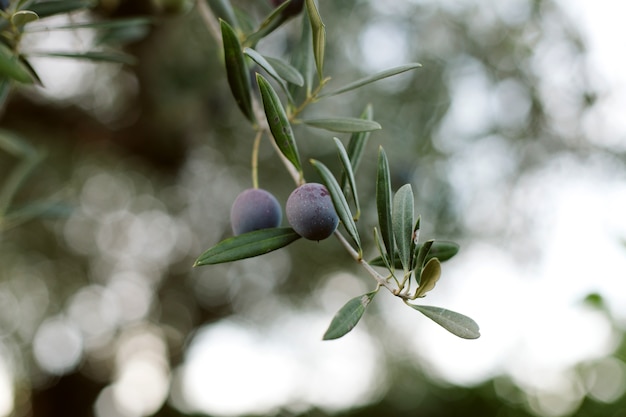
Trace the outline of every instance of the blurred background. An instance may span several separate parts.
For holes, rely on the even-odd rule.
[[[265,256],[222,265],[192,268],[196,256],[230,234],[229,211],[236,194],[251,186],[250,157],[254,132],[236,106],[228,88],[221,53],[194,4],[182,12],[166,15],[163,1],[105,0],[93,12],[59,16],[37,22],[45,30],[24,35],[22,49],[80,49],[94,40],[91,30],[45,31],[46,26],[68,21],[153,15],[155,23],[124,50],[138,59],[135,66],[33,57],[32,62],[44,86],[13,89],[0,115],[0,125],[45,153],[45,159],[16,196],[15,204],[44,199],[72,207],[66,216],[30,221],[0,233],[0,416],[354,416],[626,416],[626,281],[626,60],[623,53],[623,7],[608,0],[389,0],[319,1],[327,33],[326,71],[331,88],[389,67],[418,61],[422,68],[325,101],[306,114],[358,116],[369,102],[384,130],[373,132],[357,178],[365,211],[359,223],[363,237],[377,222],[373,204],[376,154],[379,144],[387,150],[395,188],[411,182],[423,224],[422,237],[458,241],[461,253],[444,265],[439,285],[423,302],[467,314],[481,325],[481,339],[460,340],[382,291],[355,330],[337,341],[320,341],[334,313],[349,299],[372,289],[376,283],[331,239],[318,243],[303,240]],[[260,184],[284,203],[293,185],[266,139],[260,149]],[[303,159],[318,158],[339,172],[331,134],[296,125],[295,132]],[[301,33],[297,17],[259,43],[260,52],[284,58]],[[270,2],[241,0],[232,3],[260,19],[271,10]],[[19,165],[17,158],[0,153],[0,181]]]

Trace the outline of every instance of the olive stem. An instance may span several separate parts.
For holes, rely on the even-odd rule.
[[[200,15],[204,21],[209,31],[216,41],[220,44],[222,44],[221,30],[220,30],[217,17],[215,16],[213,12],[208,5],[208,2],[204,1],[198,1],[197,5]]]
[[[392,285],[370,265],[366,262],[363,258],[350,244],[340,232],[337,229],[334,233],[335,236],[350,255],[377,281],[378,285],[384,287],[396,296],[406,300],[408,296],[399,292],[397,288]]]
[[[255,189],[259,187],[258,178],[258,158],[260,143],[261,138],[263,134],[263,130],[259,129],[254,139],[252,153],[251,169],[252,173],[252,182]]]

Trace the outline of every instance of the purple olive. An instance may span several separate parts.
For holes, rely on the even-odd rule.
[[[316,183],[307,183],[293,190],[286,203],[286,213],[287,219],[292,228],[300,235],[305,238],[311,240],[322,240],[330,236],[335,231],[339,220],[328,191],[324,185]]]
[[[277,227],[280,225],[282,218],[281,206],[275,197],[266,190],[253,188],[245,190],[236,197],[231,208],[231,224],[234,235],[239,235],[248,232],[268,228]]]

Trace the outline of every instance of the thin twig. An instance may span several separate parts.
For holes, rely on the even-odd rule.
[[[358,252],[354,249],[341,233],[337,229],[334,234],[335,236],[346,250],[353,258],[356,261],[376,280],[379,286],[383,286],[393,294],[401,298],[405,299],[409,298],[404,294],[400,294],[397,288],[395,288],[380,274],[360,256]]]
[[[218,44],[222,44],[221,30],[220,30],[217,17],[216,17],[206,1],[198,1],[197,4],[198,10],[208,29],[211,34],[218,43]]]

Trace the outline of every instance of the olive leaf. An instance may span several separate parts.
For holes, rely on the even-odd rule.
[[[435,286],[441,275],[441,264],[437,258],[431,258],[426,264],[420,273],[419,286],[415,294],[414,298],[421,298],[425,296],[427,292],[431,291]]]
[[[21,10],[11,15],[11,23],[17,27],[21,27],[31,22],[38,20],[39,16],[35,12],[28,10]]]
[[[236,17],[235,13],[229,0],[205,0],[216,16],[222,20],[226,21],[230,25],[233,27],[238,27],[238,21]]]
[[[384,150],[381,146],[379,149],[376,185],[376,201],[379,225],[380,231],[388,259],[392,265],[396,253],[395,248],[392,223],[392,197],[389,167],[388,161]]]
[[[356,181],[350,160],[346,151],[342,143],[338,138],[334,137],[333,139],[335,143],[336,147],[338,151],[339,158],[343,168],[343,172],[342,177],[346,177],[348,182],[352,197],[355,204],[355,209],[356,211],[353,217],[356,222],[360,216],[360,207],[356,185]],[[345,187],[342,186],[342,191]]]
[[[252,257],[262,255],[281,248],[291,243],[301,237],[291,228],[286,227],[284,228],[272,228],[257,230],[232,237],[224,240],[207,250],[198,257],[193,266],[199,266],[229,262]]]
[[[50,57],[57,58],[64,58],[86,60],[97,62],[108,62],[125,64],[130,65],[134,65],[137,59],[133,56],[125,53],[114,51],[100,51],[78,52],[52,51],[29,51],[28,56]]]
[[[417,281],[420,285],[420,274],[422,269],[424,265],[427,261],[426,257],[429,255],[430,251],[434,244],[434,240],[429,240],[420,245],[415,245],[413,252],[414,257],[412,262],[411,269],[417,270]]]
[[[476,339],[480,337],[479,327],[477,323],[470,318],[459,313],[438,307],[430,306],[416,305],[407,303],[407,305],[420,312],[456,336],[466,339]]]
[[[278,147],[281,152],[294,166],[302,174],[302,168],[292,128],[290,124],[287,116],[278,96],[271,85],[262,75],[258,74],[256,76],[263,104],[264,110],[270,130]]]
[[[312,32],[307,10],[305,9],[302,16],[301,35],[297,45],[295,47],[290,61],[293,66],[303,77],[304,94],[303,95],[308,97],[311,93],[313,84],[313,77],[315,69],[314,64],[314,56],[311,48],[312,38]],[[292,84],[289,86],[291,95],[297,98],[301,98],[297,94],[302,89],[298,89],[296,84]]]
[[[320,99],[322,97],[336,95],[340,94],[359,88],[363,86],[377,81],[386,78],[397,75],[401,73],[421,67],[422,65],[418,63],[412,63],[385,70],[370,76],[365,77],[348,84],[336,90],[320,95]]]
[[[348,301],[337,313],[332,320],[322,339],[325,340],[330,340],[340,338],[352,330],[358,323],[365,311],[367,307],[378,291],[374,291],[354,298]]]
[[[347,133],[360,132],[366,132],[381,129],[381,125],[374,121],[357,118],[345,117],[340,118],[331,118],[309,119],[301,120],[301,122],[313,127],[327,130],[335,132]]]
[[[393,199],[392,222],[393,232],[399,256],[405,272],[406,273],[410,270],[411,266],[412,250],[411,252],[413,229],[414,203],[414,198],[410,184],[404,184],[396,193]]]
[[[325,28],[314,0],[306,0],[306,6],[308,13],[312,31],[313,52],[316,64],[317,73],[320,80],[323,80],[323,65],[325,50],[325,45],[326,39]]]
[[[449,260],[458,252],[459,245],[454,242],[435,240],[430,247],[422,263],[428,262],[432,258],[437,257],[441,263],[442,262]],[[384,267],[386,265],[381,257],[375,257],[368,262],[370,265]],[[394,258],[394,266],[398,268],[402,268],[402,264],[398,254],[396,251]],[[430,245],[429,241],[419,244],[417,244],[414,252],[418,252],[426,245]],[[416,262],[412,269],[417,268],[417,257]]]
[[[83,9],[93,8],[98,4],[98,0],[65,0],[63,1],[57,0],[51,1],[42,1],[34,2],[28,6],[29,10],[37,14],[40,19],[54,15],[67,13]]]
[[[311,163],[320,175],[329,192],[339,219],[341,220],[346,230],[354,241],[360,253],[362,253],[362,246],[357,228],[345,197],[337,181],[328,168],[322,163],[316,160],[311,160]]]
[[[353,132],[348,143],[347,150],[348,157],[351,163],[353,173],[356,173],[362,157],[363,152],[370,136],[371,131],[366,132]],[[368,104],[360,117],[362,120],[372,120],[373,112],[371,104]],[[341,182],[342,188],[346,187],[348,178],[344,173]]]
[[[304,86],[304,78],[297,69],[284,61],[280,59],[268,56],[264,56],[265,60],[271,65],[279,76],[284,80],[300,87]]]
[[[0,42],[0,79],[3,76],[21,83],[32,84],[35,80],[27,66],[25,66],[18,56],[11,51],[7,46]]]
[[[224,20],[220,20],[225,62],[228,82],[232,93],[238,106],[243,113],[250,121],[254,123],[255,119],[252,106],[251,93],[251,86],[249,70],[246,64],[241,45],[237,35],[232,27]]]
[[[262,22],[257,30],[246,38],[245,43],[249,45],[256,45],[256,43],[279,27],[292,16],[285,12],[291,7],[292,0],[286,0],[270,13]]]

